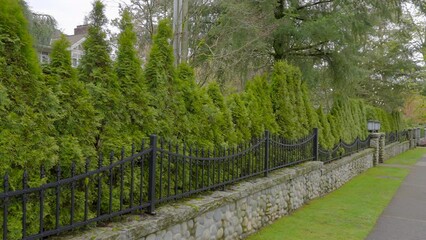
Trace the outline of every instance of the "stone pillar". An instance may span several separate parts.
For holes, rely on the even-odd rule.
[[[412,130],[414,129],[408,129],[409,143],[409,148],[411,149],[415,147],[416,146],[415,135],[415,131]]]
[[[423,136],[420,141],[419,145],[424,146],[426,146],[426,128],[424,128]]]
[[[415,146],[421,145],[420,144],[420,136],[421,138],[420,133],[420,128],[416,128],[415,131],[415,137],[416,141],[415,142]]]
[[[385,143],[386,137],[385,133],[378,133],[380,134],[379,143],[379,158],[378,162],[381,163],[383,163],[385,159]]]
[[[379,162],[380,150],[380,144],[381,134],[379,133],[371,133],[370,136],[370,147],[374,149],[373,160],[373,166],[377,166]]]

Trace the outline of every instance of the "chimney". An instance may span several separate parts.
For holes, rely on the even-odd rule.
[[[87,25],[79,25],[75,28],[74,29],[74,35],[76,35],[87,34],[89,25],[85,24]]]

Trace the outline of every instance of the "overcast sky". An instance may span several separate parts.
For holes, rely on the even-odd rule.
[[[84,23],[84,17],[89,14],[92,8],[92,0],[25,0],[28,4],[33,12],[42,13],[48,14],[54,17],[58,23],[58,28],[66,34],[72,35],[75,27]],[[131,0],[102,0],[106,6],[106,15],[109,20],[113,19],[118,17],[119,3],[129,3]]]

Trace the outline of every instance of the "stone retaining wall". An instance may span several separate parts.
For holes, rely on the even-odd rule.
[[[390,144],[385,146],[384,149],[384,160],[386,160],[395,156],[410,149],[410,141],[405,141],[405,142],[398,143],[400,142]]]
[[[373,166],[375,149],[368,149],[325,165],[321,162],[308,162],[291,168],[287,168],[272,172],[268,177],[260,177],[237,184],[228,188],[224,191],[218,191],[191,199],[173,203],[158,208],[157,215],[153,216],[146,215],[132,216],[126,216],[118,223],[111,223],[104,227],[100,227],[60,239],[141,239],[145,240],[196,239],[206,240],[211,239],[241,239],[282,216],[288,214],[313,199],[328,193],[338,188],[355,176]],[[389,146],[393,153],[406,148],[402,147]]]

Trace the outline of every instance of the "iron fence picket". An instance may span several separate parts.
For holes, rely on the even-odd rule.
[[[319,159],[325,163],[328,163],[360,151],[365,149],[369,147],[370,145],[370,137],[368,137],[364,140],[360,140],[359,136],[353,142],[349,144],[341,140],[331,149],[329,150],[324,149],[320,146],[318,150],[319,152]]]
[[[44,225],[44,189],[40,189],[39,194],[39,229],[39,233],[43,233]],[[40,178],[41,180],[45,178],[45,176],[44,165],[41,165],[40,172]]]
[[[3,180],[3,189],[5,197],[3,199],[3,240],[7,240],[8,238],[8,206],[9,198],[7,194],[8,194],[9,190],[9,178],[7,173],[6,173]]]
[[[385,144],[388,145],[396,142],[400,139],[398,137],[398,133],[396,130],[395,132],[391,132],[385,133]]]
[[[27,172],[24,172],[21,190],[9,191],[9,175],[5,175],[3,181],[3,191],[0,195],[3,209],[3,239],[8,239],[8,231],[9,205],[10,199],[21,199],[22,209],[22,239],[37,239],[102,221],[109,220],[121,215],[144,210],[150,214],[155,214],[155,209],[158,204],[184,197],[204,191],[225,187],[238,181],[260,175],[267,177],[270,171],[308,161],[318,161],[329,162],[369,147],[369,138],[363,141],[358,138],[351,144],[341,141],[331,150],[322,149],[318,141],[318,130],[314,129],[310,134],[302,138],[289,140],[266,131],[260,137],[234,147],[209,149],[170,143],[158,138],[154,134],[150,138],[150,145],[146,149],[143,141],[138,152],[132,143],[131,155],[126,158],[124,147],[116,162],[114,152],[110,152],[109,165],[104,165],[101,152],[94,170],[89,169],[90,159],[86,158],[83,172],[77,175],[75,162],[72,162],[70,173],[62,173],[61,164],[56,164],[56,181],[45,183],[38,187],[29,188]],[[27,219],[27,205],[31,201],[38,201],[39,211],[39,220],[37,233],[27,230],[31,223]],[[46,226],[45,215],[46,196],[52,196],[55,203],[53,221]],[[40,172],[40,179],[46,179],[46,173],[42,166]],[[77,199],[84,202],[84,206],[78,208]],[[62,194],[70,194],[70,199],[65,199]],[[93,199],[89,199],[91,192],[95,193]],[[35,198],[27,198],[32,194],[37,194]],[[77,212],[84,210],[83,214]],[[62,209],[62,205],[67,206]],[[115,195],[118,199],[114,200]]]
[[[75,182],[74,180],[71,184],[71,201],[70,218],[70,225],[73,225],[74,221],[75,202]],[[71,175],[72,179],[75,175],[75,162],[72,162]]]

